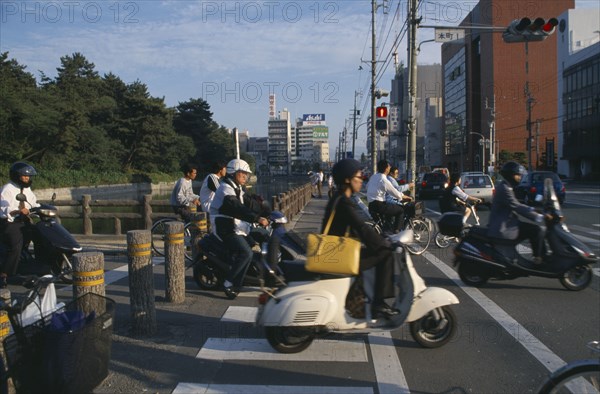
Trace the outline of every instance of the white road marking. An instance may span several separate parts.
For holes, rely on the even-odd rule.
[[[542,364],[548,371],[552,372],[566,364],[565,362],[534,336],[525,328],[495,303],[487,297],[479,290],[465,285],[459,278],[457,273],[446,264],[427,251],[424,256],[427,260],[433,264],[449,278],[454,282],[470,297],[478,304],[512,336]]]
[[[378,389],[379,393],[410,393],[407,382],[394,345],[392,337],[390,332],[382,332],[378,333],[373,333],[368,335],[369,344],[372,356]]]
[[[267,385],[235,385],[213,384],[179,383],[172,394],[279,394],[283,393],[306,394],[373,394],[373,387],[359,387],[311,386],[289,386]]]
[[[255,323],[258,310],[258,308],[254,307],[230,306],[222,317],[220,322],[227,322],[250,323]]]
[[[341,360],[345,362],[367,362],[368,360],[365,343],[361,340],[347,340],[343,341],[331,340],[316,340],[303,352],[292,354],[279,353],[270,346],[266,339],[246,338],[208,338],[204,345],[197,354],[195,358],[220,361],[227,360],[255,360],[278,361],[304,361],[337,362]]]

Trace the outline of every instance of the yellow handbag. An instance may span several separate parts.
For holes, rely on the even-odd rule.
[[[335,213],[335,205],[324,230],[324,234],[308,234],[307,241],[307,258],[305,268],[307,271],[330,274],[354,275],[358,275],[359,271],[360,254],[361,244],[358,240],[348,237],[348,232],[343,236],[328,235],[329,230]]]

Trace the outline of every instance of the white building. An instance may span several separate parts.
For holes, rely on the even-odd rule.
[[[286,175],[291,174],[291,115],[287,109],[283,109],[277,118],[271,119],[268,122],[268,130],[269,146],[268,161],[270,168],[272,174]]]

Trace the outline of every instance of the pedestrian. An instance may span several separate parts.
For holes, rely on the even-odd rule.
[[[215,194],[219,186],[220,179],[226,175],[226,164],[219,161],[214,163],[211,168],[211,172],[203,181],[200,192],[200,198],[202,209],[202,211],[208,213]]]
[[[198,195],[194,194],[193,189],[193,182],[197,175],[197,167],[188,163],[183,166],[182,169],[184,176],[177,181],[171,195],[170,202],[174,212],[182,217],[184,221],[189,222],[191,219],[192,209],[196,209],[200,204],[200,199]]]

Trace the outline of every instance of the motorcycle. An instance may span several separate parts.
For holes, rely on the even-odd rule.
[[[63,282],[68,284],[72,283],[72,265],[70,259],[73,254],[80,252],[82,248],[77,241],[61,224],[58,220],[58,211],[55,206],[41,203],[39,207],[31,207],[27,220],[38,219],[34,226],[39,235],[37,242],[34,246],[34,254],[29,249],[25,244],[20,258],[18,271],[19,275],[42,275],[47,274],[49,270],[56,275],[61,275]],[[0,258],[4,259],[7,252],[4,243],[0,243]],[[28,203],[25,194],[19,193],[16,197],[19,202]],[[53,194],[52,201],[57,197]]]
[[[268,215],[269,225],[266,229],[266,233],[251,232],[251,236],[259,243],[260,248],[253,248],[253,257],[245,275],[244,284],[250,286],[272,286],[284,284],[286,275],[282,267],[282,261],[290,262],[290,271],[295,266],[299,265],[302,260],[303,249],[301,243],[291,234],[286,232],[284,225],[288,222],[287,217],[278,211],[273,211]],[[231,267],[231,258],[221,239],[215,233],[208,233],[199,242],[199,252],[192,264],[193,268],[193,278],[199,287],[206,290],[217,290],[222,287],[225,277]]]
[[[394,254],[394,281],[396,292],[394,307],[401,311],[396,316],[373,318],[370,305],[365,302],[363,318],[352,314],[347,310],[346,297],[355,278],[350,276],[338,276],[313,273],[311,278],[300,281],[294,281],[274,291],[262,293],[259,298],[259,309],[256,320],[257,325],[264,327],[266,338],[273,348],[282,353],[297,353],[307,349],[316,337],[326,335],[333,332],[345,334],[368,333],[394,330],[409,321],[411,335],[423,347],[436,348],[448,343],[456,332],[457,322],[455,315],[449,305],[460,303],[456,296],[446,289],[431,287],[427,287],[423,279],[419,276],[414,268],[411,257],[405,245],[414,241],[412,231],[408,230],[387,237],[396,248]],[[375,273],[373,268],[361,273],[365,285],[364,289],[365,293],[373,291]]]
[[[491,278],[503,280],[508,280],[521,277],[534,276],[550,278],[558,278],[561,284],[568,290],[577,291],[585,289],[591,282],[593,275],[591,264],[598,262],[598,258],[591,249],[572,235],[563,221],[563,215],[551,181],[547,178],[543,196],[538,194],[537,201],[542,202],[543,212],[551,214],[553,219],[547,222],[545,240],[549,246],[551,253],[544,256],[541,264],[537,264],[518,253],[516,241],[488,238],[486,227],[472,227],[455,249],[454,253],[456,257],[454,264],[457,268],[459,276],[465,284],[477,287],[482,286]]]

